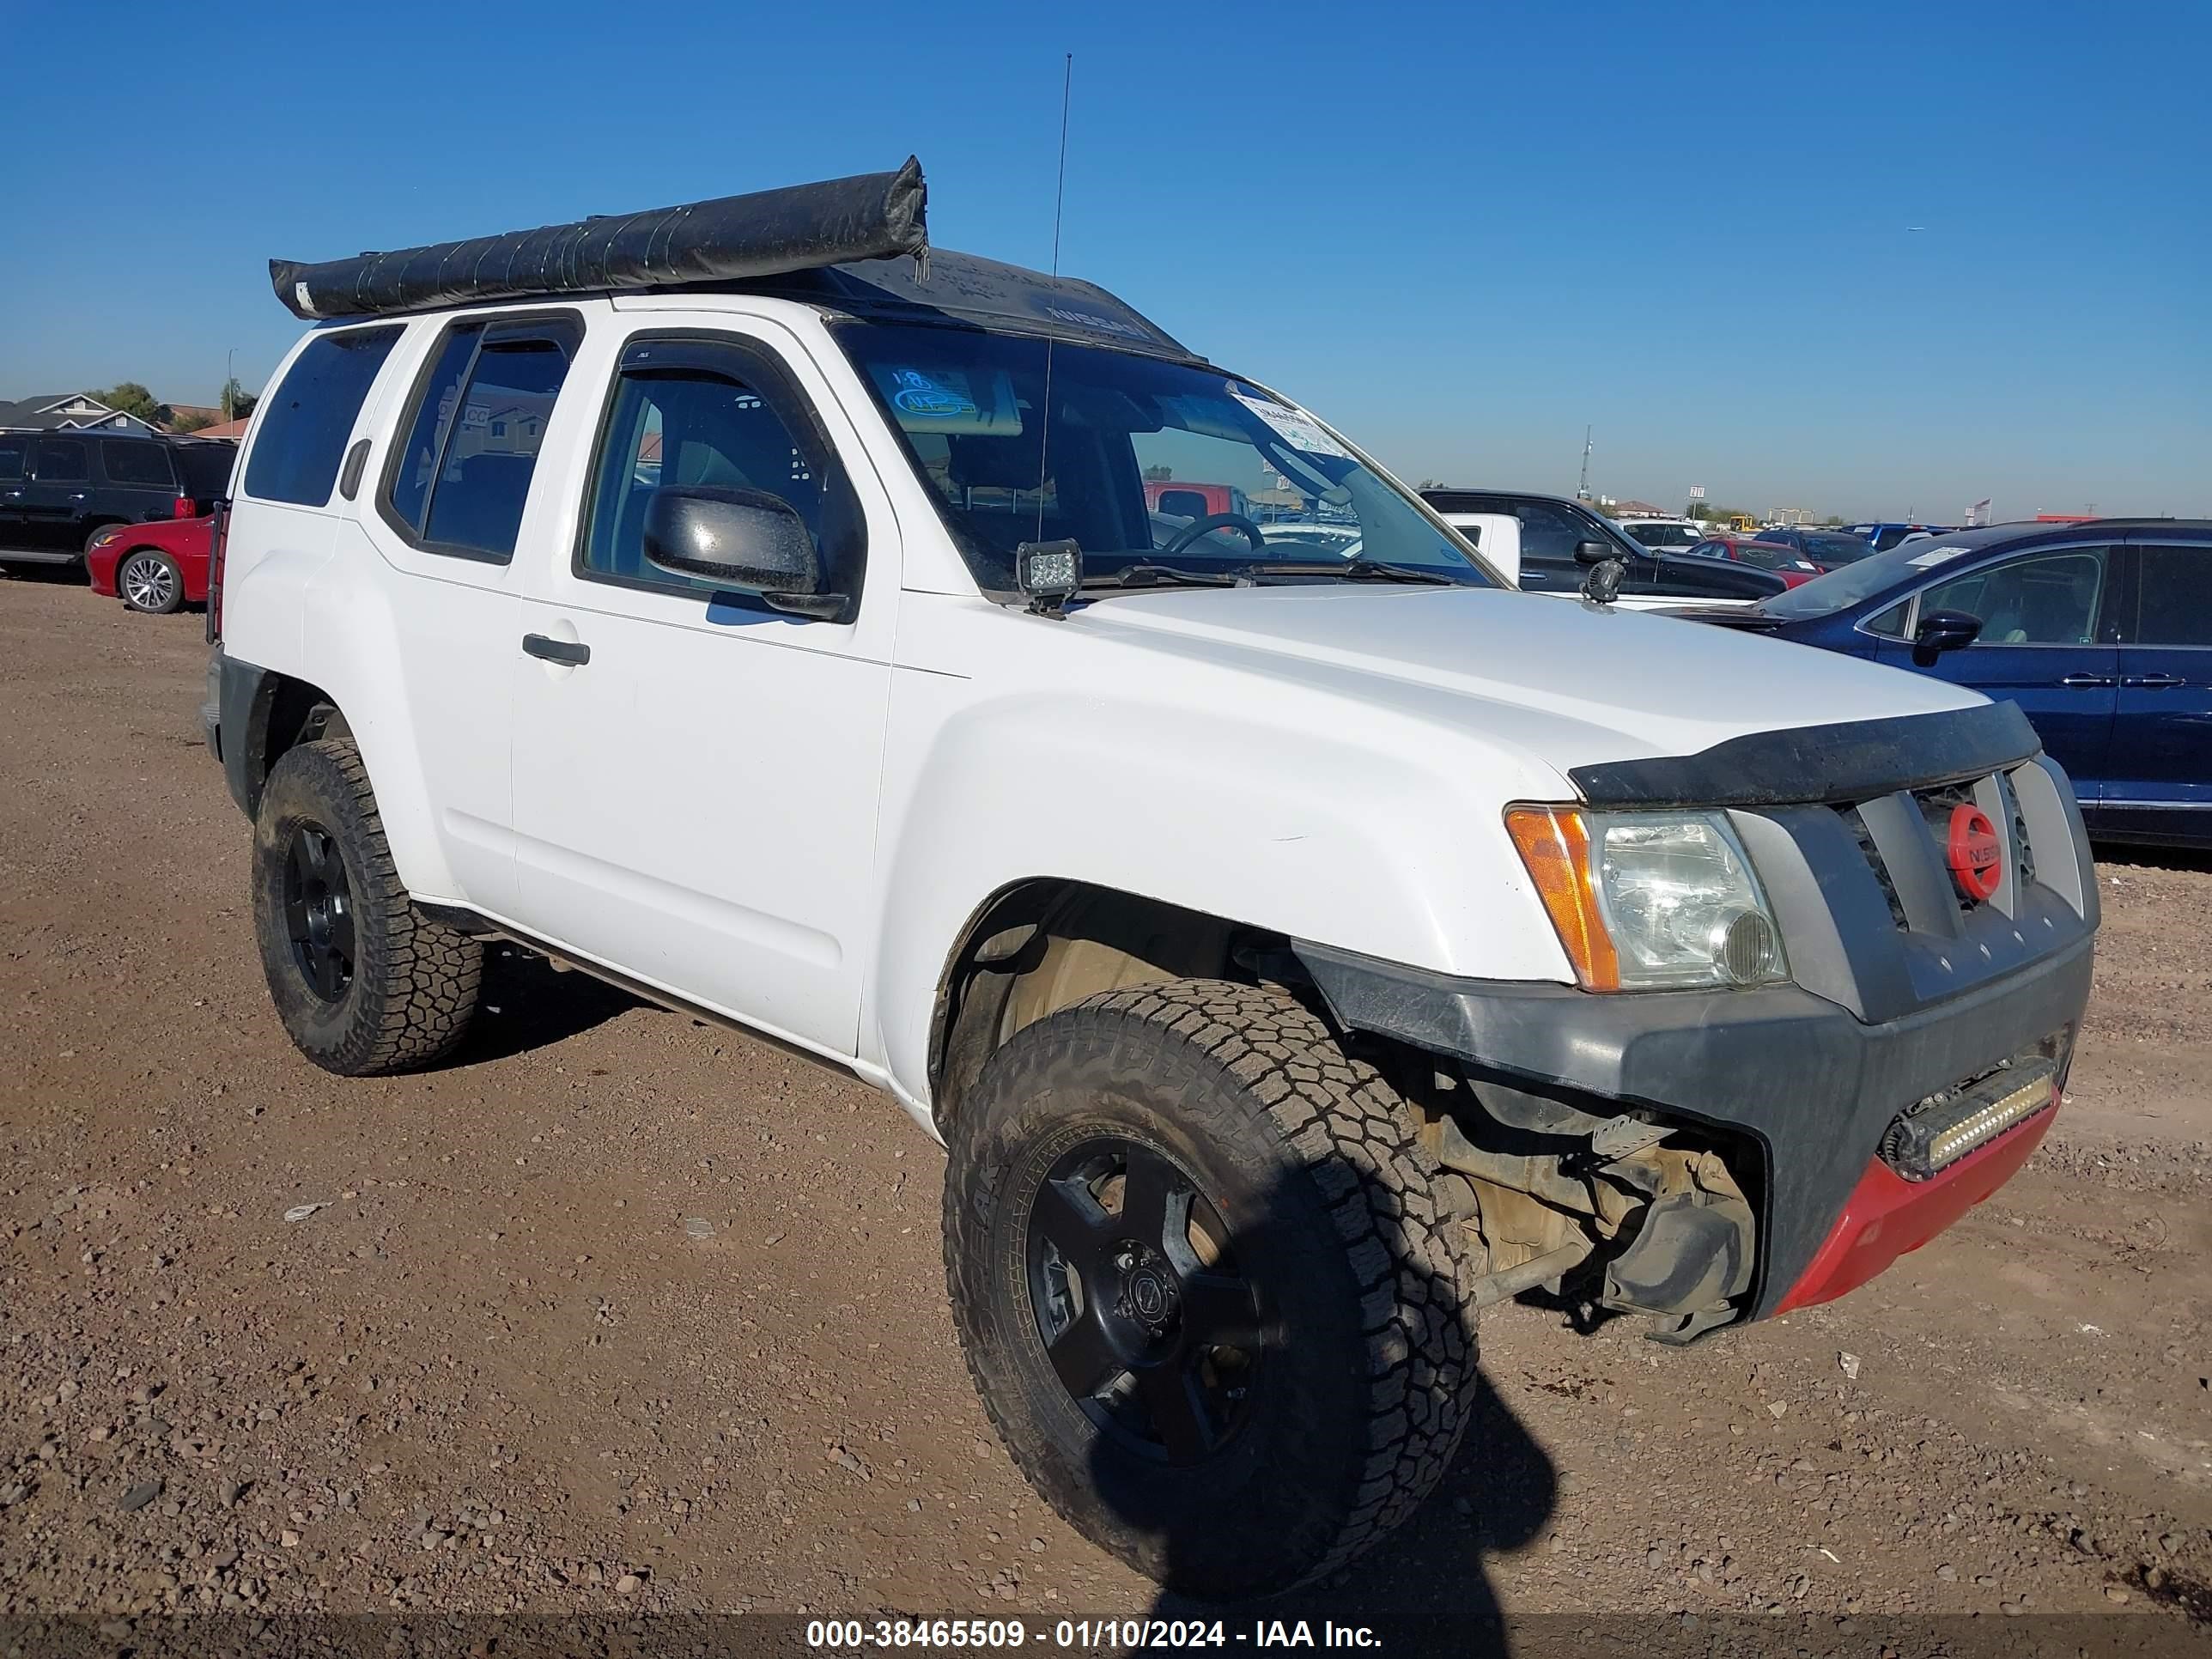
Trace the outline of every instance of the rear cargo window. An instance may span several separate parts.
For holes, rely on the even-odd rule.
[[[401,331],[397,326],[354,330],[319,337],[302,351],[263,411],[246,471],[245,494],[258,499],[319,507],[329,501],[347,441],[369,388]]]
[[[25,474],[28,445],[25,440],[0,438],[0,481],[20,480]]]
[[[167,455],[160,445],[147,441],[104,441],[101,446],[103,466],[109,482],[117,484],[173,489],[175,485]]]

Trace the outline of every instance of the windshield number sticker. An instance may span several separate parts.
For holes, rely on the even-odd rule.
[[[1301,411],[1273,401],[1232,391],[1232,396],[1293,449],[1304,453],[1350,459],[1349,454],[1310,417]]]
[[[1909,566],[1915,568],[1929,568],[1972,550],[1966,546],[1942,546],[1927,550],[1912,557],[1906,562]]]

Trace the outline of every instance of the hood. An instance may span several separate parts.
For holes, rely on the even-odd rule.
[[[1160,592],[1112,598],[1084,606],[1069,619],[1072,626],[1279,678],[1462,728],[1558,771],[1612,760],[1690,755],[1753,732],[1901,717],[1972,707],[1986,700],[1957,686],[1844,655],[1681,619],[1512,591],[1327,583]]]

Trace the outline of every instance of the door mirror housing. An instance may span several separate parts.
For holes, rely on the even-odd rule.
[[[777,495],[751,489],[670,485],[655,490],[647,504],[641,538],[644,559],[654,568],[668,574],[757,594],[775,609],[819,618],[835,618],[846,610],[848,596],[826,591],[827,579],[815,540],[795,509]]]
[[[1577,562],[1586,566],[1593,566],[1608,560],[1623,560],[1623,556],[1619,550],[1605,542],[1598,540],[1585,540],[1576,544],[1574,556]]]
[[[1931,666],[1942,653],[1972,644],[1983,627],[1982,619],[1967,613],[1954,611],[1935,611],[1920,618],[1913,640],[1912,659],[1917,666]]]

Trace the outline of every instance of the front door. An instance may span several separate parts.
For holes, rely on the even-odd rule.
[[[574,556],[532,568],[516,662],[515,816],[520,921],[533,933],[622,973],[822,1053],[848,1057],[855,1051],[890,673],[890,626],[898,578],[894,526],[870,476],[848,476],[826,418],[840,418],[794,341],[761,334],[643,330],[629,338],[615,367]],[[659,491],[766,491],[797,509],[837,586],[860,601],[837,619],[814,619],[776,611],[759,598],[656,569],[644,558],[646,516]]]
[[[2133,547],[2138,599],[2120,635],[2120,678],[2105,809],[2110,830],[2166,840],[2212,844],[2212,545],[2146,542]]]
[[[92,489],[90,441],[82,436],[39,436],[31,446],[31,469],[15,504],[21,517],[15,540],[21,549],[64,557],[82,553],[80,531]]]
[[[2067,770],[2090,823],[2107,775],[2119,674],[2116,605],[2109,601],[2118,564],[2112,549],[2099,546],[2046,550],[2002,560],[1937,583],[1920,592],[1916,619],[1940,610],[1972,614],[1983,625],[1974,644],[1942,653],[1927,668],[1913,663],[1911,639],[1881,641],[1877,659],[1966,685],[1994,699],[2013,701],[2027,714],[2049,753]]]

